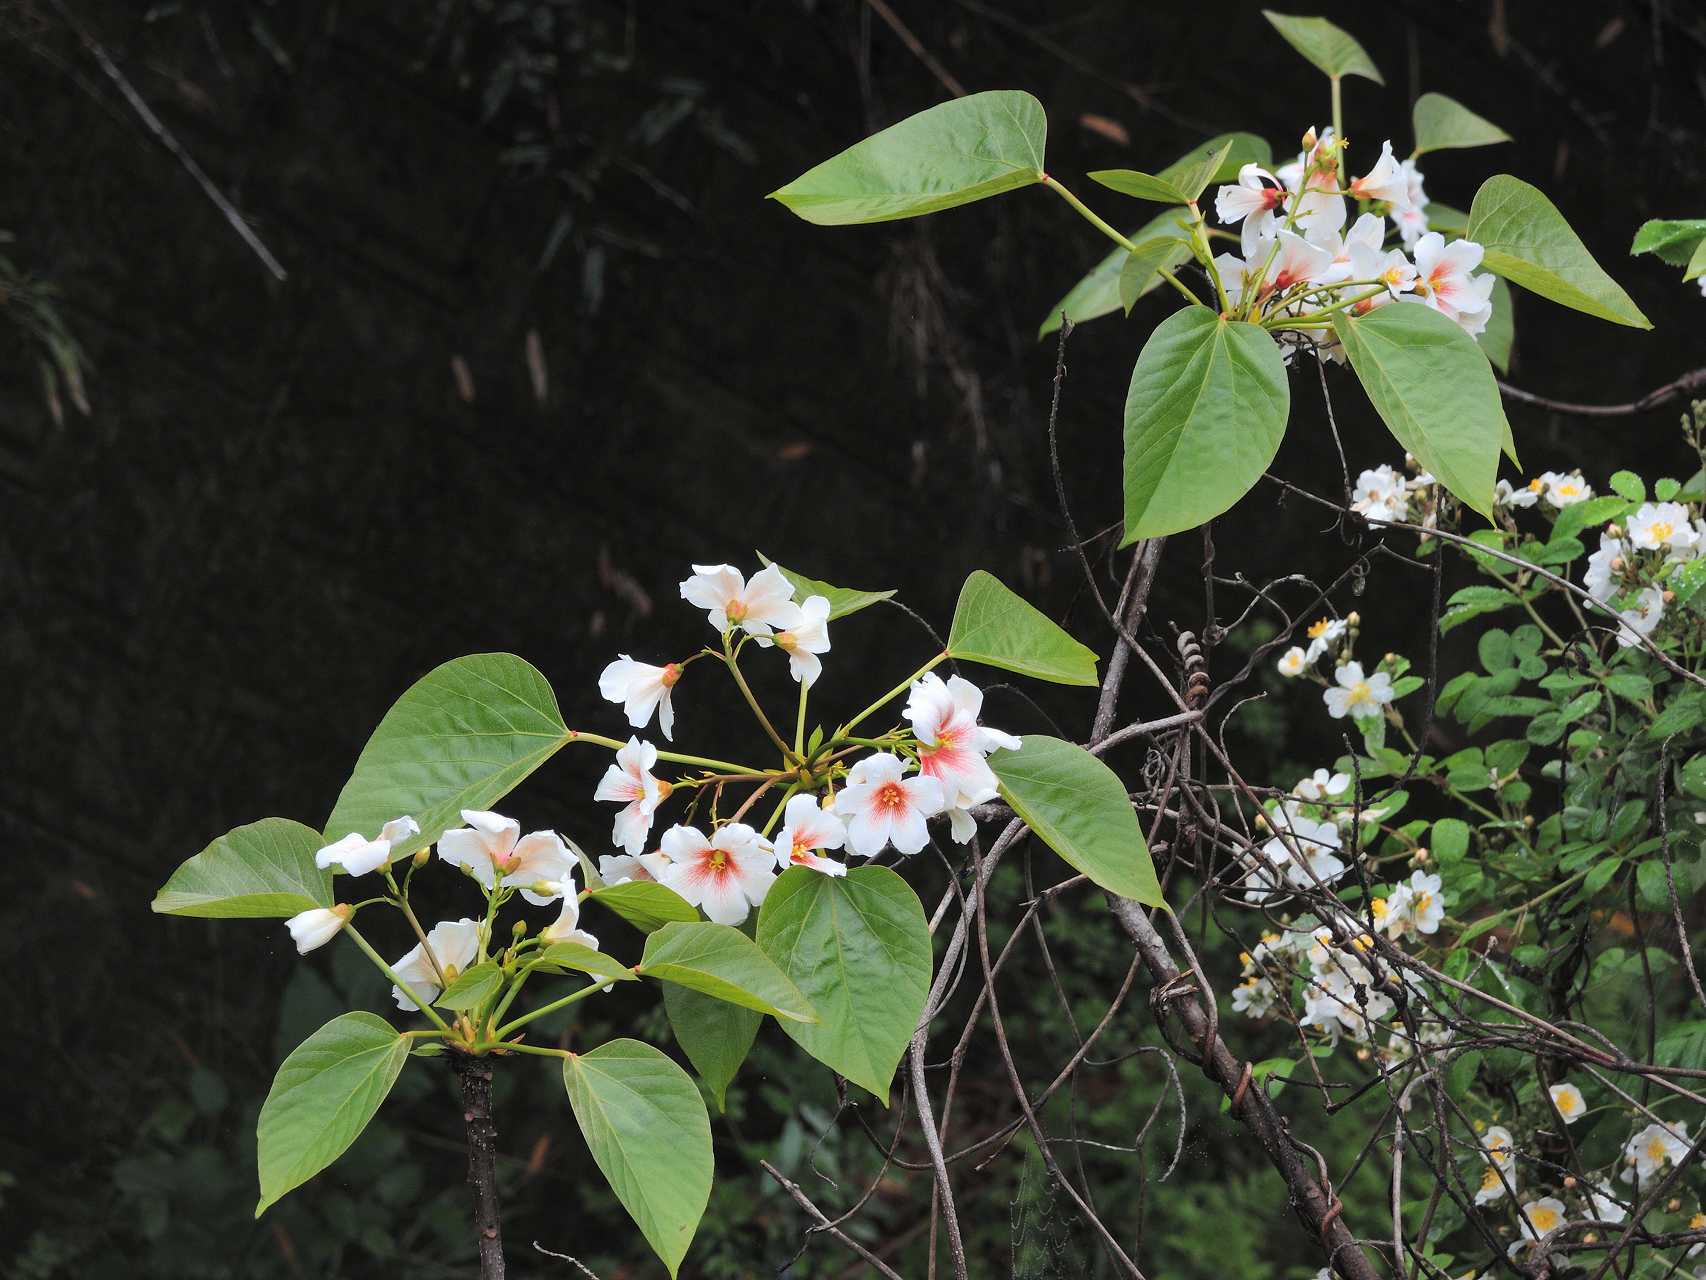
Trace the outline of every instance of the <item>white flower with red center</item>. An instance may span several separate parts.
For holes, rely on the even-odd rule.
[[[1386,672],[1377,672],[1366,676],[1360,663],[1353,661],[1337,668],[1335,672],[1336,687],[1331,687],[1324,691],[1324,699],[1329,715],[1336,719],[1349,715],[1355,718],[1377,715],[1381,707],[1391,702],[1394,695],[1390,677]]]
[[[440,974],[447,985],[474,962],[480,946],[480,924],[471,918],[456,921],[439,922],[426,934],[425,945],[431,952],[431,960],[422,944],[418,944],[390,967],[415,995],[430,1003],[441,993]],[[419,1007],[398,985],[392,985],[392,996],[398,1007],[406,1011],[415,1011]]]
[[[627,882],[661,881],[663,871],[668,865],[668,859],[657,851],[636,856],[627,854],[600,856],[598,866],[599,877],[606,886]]]
[[[490,811],[462,810],[460,815],[468,827],[445,832],[438,841],[439,857],[468,871],[488,892],[498,885],[520,889],[525,900],[544,906],[562,896],[560,884],[570,881],[577,861],[556,832],[538,831],[521,838],[519,822]]]
[[[393,846],[421,832],[413,817],[404,816],[387,822],[376,839],[369,840],[358,833],[350,833],[338,841],[319,850],[314,857],[319,869],[335,868],[344,874],[360,875],[369,873],[389,864]]]
[[[562,906],[558,919],[541,930],[540,936],[546,943],[577,943],[597,951],[598,942],[595,936],[579,927],[579,898],[571,876],[562,886]]]
[[[646,728],[654,711],[658,714],[659,727],[666,739],[671,739],[674,719],[671,691],[682,675],[682,664],[671,663],[661,667],[638,662],[624,654],[604,668],[599,679],[600,693],[606,700],[622,704],[630,727]]]
[[[1304,649],[1298,646],[1292,646],[1285,651],[1277,661],[1276,667],[1280,675],[1289,678],[1299,677],[1307,667],[1309,660]]]
[[[784,811],[784,825],[773,841],[777,866],[784,870],[791,866],[801,866],[833,876],[845,876],[847,867],[841,863],[821,856],[815,851],[841,849],[846,842],[846,827],[836,814],[823,808],[817,797],[810,795],[796,795],[789,800]]]
[[[877,753],[860,760],[850,769],[845,785],[835,798],[834,811],[846,820],[848,847],[853,855],[873,858],[891,843],[903,854],[917,854],[928,842],[926,819],[942,812],[946,806],[943,784],[934,776],[905,776],[906,765],[893,753]]]
[[[932,671],[913,684],[905,712],[919,744],[919,774],[939,781],[955,841],[966,843],[975,833],[975,823],[967,812],[971,806],[989,801],[999,795],[996,779],[985,758],[996,749],[1019,750],[1023,742],[1015,736],[978,724],[984,694],[978,687],[956,675],[945,682]]]
[[[1283,210],[1287,192],[1276,177],[1254,162],[1244,164],[1240,169],[1236,185],[1223,185],[1218,189],[1215,199],[1215,210],[1220,222],[1229,225],[1243,222],[1242,236],[1247,254],[1255,244],[1273,235],[1276,213]]]
[[[1480,244],[1462,238],[1447,244],[1438,232],[1428,232],[1417,241],[1414,251],[1417,274],[1413,291],[1404,295],[1404,299],[1425,304],[1456,322],[1473,336],[1483,331],[1491,314],[1491,293],[1495,280],[1491,274],[1473,275],[1474,269],[1480,265],[1484,251]]]
[[[711,625],[721,633],[736,626],[755,636],[768,636],[776,629],[792,629],[801,623],[800,607],[793,602],[794,588],[777,566],[771,564],[748,580],[733,566],[724,564],[711,566],[693,565],[694,575],[680,583],[680,595],[688,602],[707,611]]]
[[[304,955],[328,942],[342,930],[352,916],[354,908],[344,903],[328,908],[314,908],[297,914],[286,920],[286,926],[299,953]]]
[[[1295,161],[1279,168],[1275,174],[1293,194],[1305,187],[1296,204],[1295,224],[1307,239],[1319,243],[1343,228],[1346,215],[1345,201],[1338,193],[1339,146],[1331,127],[1321,130],[1317,141]],[[1306,141],[1315,131],[1310,129]],[[1309,176],[1304,187],[1306,170]],[[1286,208],[1292,208],[1289,199]]]
[[[746,918],[750,908],[760,905],[775,879],[774,853],[754,829],[745,823],[731,822],[717,828],[709,838],[692,826],[676,825],[663,834],[659,847],[670,862],[659,879],[692,905],[700,907],[712,922],[736,926]]]
[[[1336,283],[1355,278],[1372,278],[1374,266],[1378,262],[1384,235],[1384,221],[1379,215],[1368,213],[1360,216],[1348,232],[1341,236],[1335,233],[1325,238],[1321,245],[1331,256],[1331,265],[1320,281],[1324,284]],[[1366,273],[1356,269],[1359,261],[1367,265]]]
[[[788,654],[790,673],[795,680],[810,688],[821,674],[822,666],[819,656],[832,648],[826,629],[831,605],[826,597],[814,594],[798,606],[799,621],[787,629],[776,631],[772,637],[758,637],[758,643],[767,648],[772,642]]]
[[[1395,206],[1406,203],[1410,187],[1410,179],[1393,153],[1390,140],[1383,142],[1381,155],[1368,173],[1350,183],[1348,189],[1353,196],[1366,201],[1383,201]]]
[[[649,772],[656,764],[657,748],[632,736],[627,745],[618,750],[613,764],[608,767],[595,792],[595,800],[613,802],[623,806],[616,815],[613,831],[613,842],[631,855],[641,854],[652,825],[655,810],[664,797],[663,784]]]
[[[1279,250],[1271,265],[1263,287],[1265,293],[1278,293],[1299,284],[1320,282],[1330,273],[1334,260],[1328,249],[1292,232],[1283,230],[1278,233]]]
[[[1394,205],[1389,213],[1406,249],[1411,249],[1428,228],[1428,217],[1425,210],[1429,200],[1424,191],[1424,179],[1413,159],[1406,159],[1400,164],[1406,180],[1406,189],[1403,201]]]

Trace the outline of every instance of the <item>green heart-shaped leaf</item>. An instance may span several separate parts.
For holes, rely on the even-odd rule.
[[[1451,98],[1439,93],[1426,93],[1417,99],[1412,111],[1417,156],[1435,150],[1477,147],[1511,141],[1511,137],[1496,125],[1474,113]]]
[[[1362,76],[1383,85],[1383,78],[1363,48],[1353,37],[1328,20],[1318,17],[1286,15],[1263,9],[1263,15],[1287,42],[1307,60],[1330,77],[1337,79],[1347,75]]]
[[[667,923],[648,937],[638,972],[659,981],[673,983],[782,1020],[813,1022],[818,1020],[807,999],[756,943],[736,928],[721,923]]]
[[[719,1112],[725,1111],[726,1090],[750,1051],[763,1018],[762,1014],[682,986],[667,984],[662,988],[665,1011],[678,1043],[715,1099]]]
[[[950,630],[947,653],[950,657],[980,663],[1059,684],[1096,686],[1096,655],[989,573],[974,570],[963,585]]]
[[[269,818],[233,829],[181,864],[154,898],[150,908],[157,913],[212,918],[285,918],[316,907],[329,907],[333,903],[331,871],[316,868],[315,853],[326,844],[319,831],[285,818]]]

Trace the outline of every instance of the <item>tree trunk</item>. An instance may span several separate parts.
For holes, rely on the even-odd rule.
[[[495,1151],[496,1133],[492,1115],[492,1065],[490,1057],[477,1057],[456,1053],[451,1059],[460,1081],[468,1154],[468,1180],[473,1197],[481,1280],[503,1280],[505,1275],[496,1176]]]

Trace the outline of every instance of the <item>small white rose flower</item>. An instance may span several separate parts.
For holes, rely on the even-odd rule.
[[[1561,1083],[1549,1086],[1549,1095],[1556,1110],[1566,1125],[1572,1124],[1586,1113],[1585,1101],[1579,1089],[1574,1084]]]
[[[1292,646],[1283,653],[1276,663],[1276,667],[1280,675],[1289,678],[1294,678],[1302,674],[1308,664],[1304,648],[1297,646]]]
[[[1324,698],[1329,715],[1336,720],[1349,715],[1354,718],[1377,714],[1382,706],[1390,703],[1394,696],[1390,676],[1382,671],[1365,677],[1361,663],[1352,661],[1336,669],[1335,678],[1337,686],[1325,689]]]
[[[1665,610],[1664,594],[1658,587],[1650,586],[1639,591],[1631,608],[1619,611],[1620,625],[1616,639],[1620,647],[1627,648],[1639,645],[1644,637],[1650,636],[1662,620]]]
[[[1679,552],[1692,556],[1699,541],[1699,534],[1692,522],[1687,508],[1676,502],[1645,503],[1628,519],[1626,529],[1629,544],[1637,550]]]
[[[1584,586],[1595,600],[1605,602],[1617,593],[1616,575],[1627,561],[1628,547],[1623,540],[1601,532],[1599,549],[1589,556],[1584,574]]]

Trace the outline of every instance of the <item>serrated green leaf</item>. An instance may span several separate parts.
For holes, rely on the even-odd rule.
[[[363,1131],[391,1089],[408,1056],[410,1042],[381,1018],[366,1012],[350,1012],[330,1020],[294,1050],[281,1065],[260,1112],[257,1129],[257,1155],[260,1197],[254,1216],[334,1162]]]
[[[1000,750],[989,756],[989,764],[998,779],[1002,795],[1032,831],[1068,863],[1105,890],[1153,906],[1163,905],[1163,897],[1144,837],[1123,783],[1106,765],[1081,747],[1050,736],[1026,735],[1019,751]]]
[[[1684,282],[1692,281],[1706,274],[1706,240],[1703,240],[1695,249],[1684,269]]]
[[[947,653],[952,658],[979,663],[1060,684],[1096,686],[1096,655],[989,573],[974,570],[963,585],[950,630]]]
[[[1443,634],[1478,616],[1521,604],[1521,599],[1507,589],[1477,585],[1460,589],[1448,600],[1448,607],[1441,617],[1440,630]]]
[[[1685,267],[1699,245],[1706,240],[1706,219],[1686,219],[1682,220],[1648,220],[1638,229],[1629,251],[1632,256],[1653,252],[1667,263],[1676,267]]]
[[[1655,1059],[1662,1065],[1697,1070],[1706,1068],[1706,1021],[1690,1020],[1672,1024],[1658,1038],[1655,1048]]]
[[[1466,505],[1492,519],[1492,499],[1501,444],[1509,430],[1499,393],[1486,357],[1460,326],[1427,306],[1398,304],[1379,308],[1359,319],[1343,312],[1334,316],[1334,330],[1372,403],[1399,443]]]
[[[1432,150],[1477,147],[1511,141],[1510,136],[1497,126],[1443,94],[1429,92],[1420,96],[1411,111],[1418,156]]]
[[[1383,85],[1382,76],[1360,44],[1346,32],[1324,18],[1287,15],[1263,9],[1263,15],[1290,45],[1307,60],[1330,77],[1337,78],[1347,75],[1359,75]]]
[[[646,880],[603,886],[588,891],[585,898],[598,902],[641,931],[650,933],[668,923],[697,921],[700,917],[697,910],[673,890],[655,881]]]
[[[285,818],[269,818],[233,829],[181,864],[155,896],[150,908],[156,913],[211,918],[286,918],[316,907],[332,906],[332,874],[315,866],[315,854],[326,842],[317,831]]]
[[[1261,477],[1277,452],[1289,414],[1289,386],[1282,356],[1272,338],[1257,325],[1227,320],[1204,306],[1189,306],[1164,320],[1145,343],[1132,372],[1124,413],[1124,494],[1125,528],[1122,544],[1197,527],[1230,509]]]
[[[840,588],[805,576],[778,564],[777,567],[794,587],[797,599],[801,601],[816,594],[827,599],[830,607],[827,619],[833,621],[893,597],[896,593],[894,589],[877,591]],[[767,566],[775,563],[760,550],[757,557]]]
[[[866,224],[917,216],[956,207],[1038,182],[1043,178],[1047,124],[1043,107],[1031,94],[1013,90],[998,90],[974,94],[931,107],[871,136],[808,171],[770,195],[806,221],[822,225]]]
[[[665,984],[662,991],[666,1013],[676,1040],[715,1099],[719,1113],[726,1110],[726,1090],[749,1053],[764,1015],[679,985]]]
[[[1590,526],[1601,524],[1629,513],[1633,508],[1627,500],[1614,496],[1600,496],[1566,506],[1559,512],[1553,528],[1553,537],[1574,536]]]
[[[655,1047],[630,1039],[617,1039],[587,1053],[564,1058],[563,1076],[572,1111],[594,1159],[614,1193],[670,1273],[675,1277],[708,1202],[713,1176],[713,1154],[709,1120],[698,1088],[680,1067]]]
[[[1553,203],[1536,188],[1512,176],[1500,174],[1488,179],[1478,191],[1471,206],[1466,238],[1484,246],[1484,268],[1554,302],[1626,326],[1649,329],[1653,326],[1625,292],[1603,271]]]
[[[1609,477],[1608,484],[1618,495],[1631,502],[1639,503],[1646,499],[1646,488],[1644,480],[1634,472],[1627,470],[1617,470]]]
[[[1161,236],[1137,244],[1133,252],[1127,254],[1121,269],[1118,286],[1121,304],[1128,314],[1139,299],[1149,292],[1152,281],[1158,279],[1161,270],[1172,270],[1187,261],[1192,253],[1186,242],[1171,237]]]
[[[390,819],[411,814],[422,830],[419,835],[393,845],[394,861],[436,840],[444,830],[460,822],[459,809],[488,809],[572,739],[550,686],[541,673],[520,658],[503,652],[458,658],[436,668],[405,692],[386,714],[366,744],[325,828],[330,839],[354,832],[372,836]]]
[[[890,1081],[922,1013],[932,973],[932,950],[928,926],[919,899],[901,878],[880,865],[852,868],[845,877],[830,877],[803,867],[788,868],[775,882],[760,909],[757,943],[794,982],[819,1015],[818,1023],[784,1022],[777,1024],[810,1055],[887,1103]]]
[[[644,976],[692,989],[720,1000],[784,1020],[810,1023],[818,1019],[808,1000],[757,944],[736,928],[721,923],[668,923],[649,935],[638,971]]]

